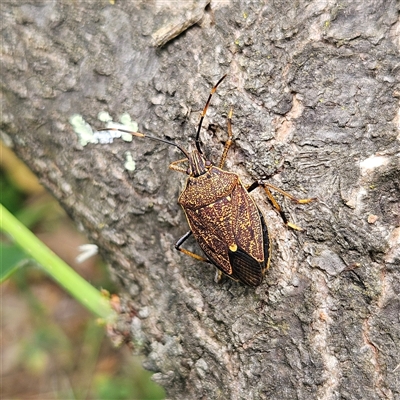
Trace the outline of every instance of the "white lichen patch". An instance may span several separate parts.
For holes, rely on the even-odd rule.
[[[125,154],[125,157],[126,161],[124,164],[125,169],[132,172],[133,171],[135,170],[135,162],[133,159],[131,152],[127,151]]]
[[[388,164],[390,160],[389,157],[383,156],[373,155],[360,162],[360,165],[361,175],[365,175],[377,168]]]
[[[77,114],[72,115],[69,119],[69,121],[78,137],[79,141],[82,146],[86,146],[88,143],[97,144],[111,144],[115,138],[120,138],[125,141],[130,142],[132,141],[132,136],[129,132],[138,132],[138,124],[134,121],[133,121],[128,113],[122,114],[119,118],[120,123],[114,122],[108,112],[102,111],[98,115],[98,119],[105,124],[105,128],[110,128],[110,130],[102,130],[98,131],[93,129],[90,124],[85,121],[81,115]],[[127,132],[118,131],[118,129],[122,130]]]
[[[86,146],[89,143],[97,143],[94,137],[92,127],[84,120],[82,116],[78,114],[73,114],[69,119],[69,121],[78,137],[79,141],[82,146]]]

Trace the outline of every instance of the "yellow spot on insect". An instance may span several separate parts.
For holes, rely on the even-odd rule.
[[[237,250],[237,245],[234,243],[235,244],[231,244],[229,247],[229,248],[232,252],[236,252]]]

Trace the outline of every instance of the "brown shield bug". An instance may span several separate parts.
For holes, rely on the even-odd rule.
[[[287,197],[294,202],[301,204],[308,203],[315,199],[298,199],[271,184],[259,180],[246,188],[237,174],[223,170],[228,151],[233,142],[231,122],[232,112],[232,107],[228,115],[228,139],[225,145],[218,168],[206,159],[201,148],[200,135],[202,124],[212,97],[218,86],[226,76],[225,74],[212,89],[202,112],[195,140],[196,148],[189,152],[177,144],[166,140],[141,133],[128,131],[117,128],[107,128],[103,130],[117,130],[137,136],[159,141],[176,147],[184,154],[184,159],[175,161],[170,164],[170,169],[189,175],[185,187],[178,200],[185,213],[190,230],[174,244],[176,249],[198,260],[214,264],[218,269],[221,278],[221,272],[233,279],[254,287],[261,284],[264,274],[269,266],[271,255],[271,243],[265,219],[255,202],[249,193],[261,185],[270,202],[279,213],[287,226],[298,230],[302,229],[287,221],[279,205],[271,193],[270,189],[274,190]],[[193,234],[206,257],[198,255],[180,246]],[[189,168],[184,168],[179,165],[186,162]]]

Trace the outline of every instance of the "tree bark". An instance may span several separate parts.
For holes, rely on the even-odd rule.
[[[400,131],[400,40],[399,3],[394,0],[342,1],[251,1],[123,2],[95,1],[75,2],[19,1],[2,2],[2,137],[33,170],[100,250],[122,292],[121,297],[136,310],[129,322],[131,339],[146,356],[145,367],[155,372],[154,379],[165,387],[170,399],[395,399],[400,397],[400,331],[399,322],[400,207],[399,149]],[[227,279],[221,284],[213,283],[214,269],[173,250],[175,241],[189,229],[177,201],[185,176],[167,169],[169,163],[182,157],[172,146],[137,138],[130,144],[115,140],[113,144],[81,146],[67,119],[77,112],[93,125],[102,127],[96,116],[103,109],[115,118],[126,111],[138,122],[140,130],[191,148],[200,114],[211,88],[224,73],[229,74],[213,98],[201,135],[207,156],[217,164],[226,138],[226,117],[231,105],[234,111],[232,122],[235,143],[229,154],[226,169],[238,173],[245,184],[275,173],[270,182],[299,197],[316,197],[319,201],[303,206],[283,202],[288,218],[306,231],[297,233],[286,228],[261,191],[253,195],[267,220],[273,245],[272,263],[261,286],[255,289]],[[137,166],[133,173],[124,170],[124,153],[130,149]],[[200,251],[194,242],[187,244],[194,251]]]

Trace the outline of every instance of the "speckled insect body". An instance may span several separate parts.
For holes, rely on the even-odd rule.
[[[209,261],[228,276],[251,286],[258,286],[261,282],[265,271],[268,267],[270,258],[271,250],[267,227],[262,214],[252,198],[242,184],[237,174],[225,171],[214,166],[209,166],[197,176],[189,176],[184,190],[180,196],[178,201],[184,210],[191,231]],[[194,157],[202,157],[199,153]]]
[[[144,137],[176,146],[186,157],[170,164],[170,169],[187,174],[188,178],[185,187],[178,200],[185,213],[190,229],[175,245],[176,249],[198,260],[213,264],[223,273],[233,279],[254,287],[261,284],[265,272],[269,266],[271,255],[271,243],[265,219],[249,192],[260,186],[263,187],[270,202],[278,211],[286,224],[292,228],[300,230],[297,226],[287,221],[280,207],[270,192],[270,188],[300,204],[307,203],[314,199],[298,199],[278,188],[268,183],[257,181],[247,188],[242,183],[238,174],[222,170],[233,138],[231,125],[232,107],[228,115],[228,138],[218,167],[214,166],[210,161],[206,160],[201,149],[200,134],[201,127],[213,94],[225,77],[224,75],[212,89],[202,113],[196,136],[196,148],[189,153],[177,144],[163,139],[136,132],[125,131],[121,129],[113,129],[130,133],[134,136]],[[201,256],[183,248],[183,243],[193,234],[206,257]],[[178,165],[188,162],[188,168],[184,168]]]

